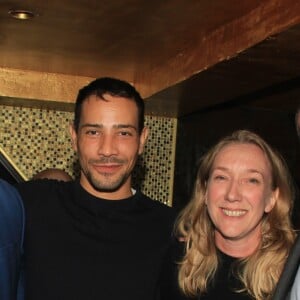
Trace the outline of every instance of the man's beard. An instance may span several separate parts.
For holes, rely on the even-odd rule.
[[[113,176],[109,173],[105,174],[106,173],[102,173],[101,176],[105,178],[103,179],[97,179],[89,169],[87,168],[86,170],[82,170],[90,184],[94,187],[93,188],[99,192],[114,192],[118,190],[125,183],[129,177],[131,173],[131,170],[128,174],[128,172],[120,173],[116,179],[111,179],[109,178]],[[100,165],[107,164],[113,164],[126,165],[127,161],[123,159],[121,159],[114,157],[102,157],[98,159],[92,159],[88,161],[88,164],[91,165],[95,164],[97,165],[102,164]],[[107,180],[104,179],[107,178]]]
[[[108,178],[108,181],[96,179],[92,174],[91,172],[87,171],[88,172],[84,172],[86,177],[89,182],[93,187],[93,188],[99,192],[114,192],[118,190],[126,181],[130,175],[126,173],[120,174],[118,178],[112,181],[109,180],[110,174],[104,175],[106,174],[101,175]]]

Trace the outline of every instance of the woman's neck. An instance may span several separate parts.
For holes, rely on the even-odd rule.
[[[249,256],[253,254],[259,245],[260,241],[259,237],[255,236],[248,238],[238,240],[225,238],[220,233],[216,232],[215,235],[215,240],[216,246],[219,250],[228,255],[233,257],[240,258],[244,258]]]

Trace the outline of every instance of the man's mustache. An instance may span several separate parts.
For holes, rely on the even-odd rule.
[[[95,159],[91,159],[90,158],[89,163],[94,164],[111,164],[113,163],[122,164],[126,162],[125,160],[114,157],[101,157],[103,158]]]

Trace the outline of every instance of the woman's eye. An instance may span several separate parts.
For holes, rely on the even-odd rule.
[[[251,178],[248,180],[250,183],[257,184],[260,182],[257,178],[256,178]]]
[[[218,181],[221,181],[226,179],[226,177],[222,175],[218,175],[214,176],[214,179]]]

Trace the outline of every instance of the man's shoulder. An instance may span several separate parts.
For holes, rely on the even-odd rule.
[[[20,197],[16,189],[10,184],[0,179],[0,249],[3,245],[7,245],[11,242],[15,242],[20,243],[22,236],[23,229],[25,216],[23,205]]]
[[[7,195],[5,194],[12,195],[17,195],[16,189],[9,183],[7,181],[0,179],[0,188],[2,193],[0,194],[4,195],[3,194]]]
[[[63,188],[71,185],[71,182],[66,182],[58,180],[52,179],[38,179],[36,180],[31,180],[18,183],[15,187],[16,187],[18,191],[23,192],[30,191],[34,193],[37,191],[42,190],[42,191],[49,190],[55,190],[59,188]]]
[[[52,179],[39,179],[37,180],[31,180],[24,182],[19,183],[15,186],[20,194],[23,201],[26,205],[26,207],[29,202],[32,205],[40,200],[42,200],[44,204],[48,199],[52,201],[56,198],[56,195],[66,195],[71,190],[73,186],[73,182],[68,182],[60,181]]]
[[[168,218],[173,220],[176,216],[176,210],[173,208],[162,202],[158,200],[155,200],[149,197],[141,192],[140,191],[138,196],[142,199],[139,199],[139,201],[143,202],[143,205],[148,208],[154,211],[157,216],[162,216],[160,217]]]
[[[158,200],[153,199],[141,192],[138,192],[138,197],[140,197],[142,201],[150,206],[167,211],[172,211],[173,209],[173,208],[162,202]]]
[[[14,186],[13,186],[7,182],[1,179],[0,180],[0,206],[11,206],[9,207],[16,206],[20,206],[21,200],[19,193],[17,191]]]

